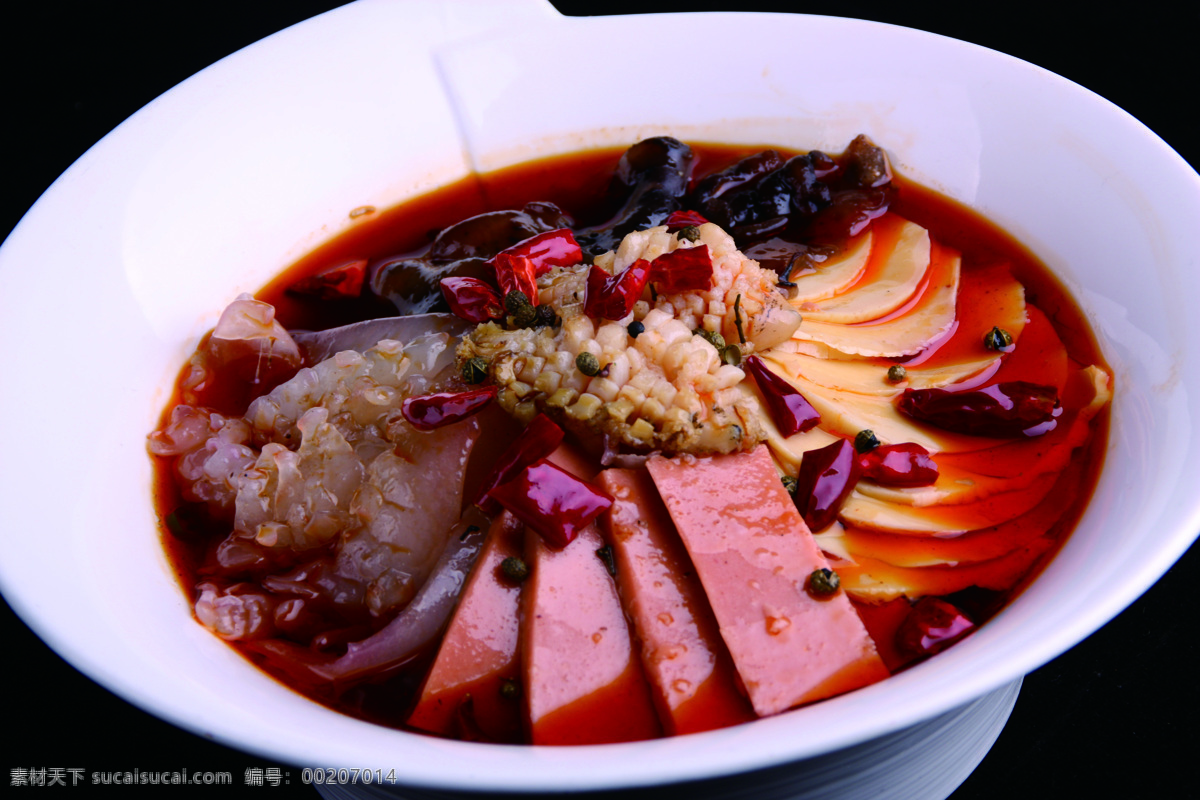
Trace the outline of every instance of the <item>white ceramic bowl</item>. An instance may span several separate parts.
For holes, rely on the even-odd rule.
[[[39,394],[35,410],[22,392],[0,394],[0,441],[22,458],[4,460],[0,492],[6,531],[40,531],[0,539],[0,578],[6,598],[52,647],[89,675],[126,698],[184,727],[288,763],[393,769],[414,786],[488,790],[610,788],[704,778],[815,756],[903,729],[996,690],[1059,654],[1095,630],[1155,581],[1200,531],[1195,419],[1200,407],[1199,325],[1186,306],[1200,296],[1194,221],[1200,218],[1200,180],[1177,155],[1130,116],[1069,82],[1006,56],[928,34],[850,20],[786,15],[765,20],[736,14],[566,20],[538,0],[506,4],[465,1],[435,6],[363,2],[294,27],[222,61],[158,99],[91,150],[48,191],[0,250],[0,339],[9,344],[40,330],[45,349],[6,347],[0,361],[7,386],[57,385],[64,367],[43,353],[66,352],[72,385],[90,387],[86,406],[71,392]],[[650,134],[837,150],[860,131],[887,147],[903,172],[977,208],[1025,242],[1063,278],[1090,317],[1117,379],[1108,461],[1093,503],[1073,538],[1030,590],[974,636],[942,655],[883,683],[800,711],[729,730],[656,742],[577,749],[503,748],[448,742],[383,729],[337,715],[281,688],[196,624],[158,545],[144,445],[180,364],[236,293],[255,290],[279,269],[345,225],[349,208],[386,205],[480,169],[594,145],[625,144]],[[77,291],[58,298],[56,314],[76,324],[45,331],[40,308],[21,300],[55,291],[54,274],[70,269]],[[723,59],[694,44],[719,39],[758,42]],[[677,91],[681,73],[704,94]],[[89,355],[120,351],[117,361]]]

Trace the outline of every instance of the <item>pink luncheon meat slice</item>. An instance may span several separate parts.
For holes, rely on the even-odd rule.
[[[500,566],[505,558],[522,556],[524,526],[506,511],[494,521],[444,637],[408,723],[416,728],[445,735],[512,743],[522,741],[521,702],[504,688],[507,680],[516,685],[519,679],[518,632],[520,585],[504,576]]]
[[[673,735],[713,729],[754,719],[754,713],[748,701],[738,690],[736,673],[691,561],[648,473],[643,469],[609,469],[601,473],[597,483],[615,499],[602,525],[614,554],[621,599],[640,643],[642,663],[666,731]]]
[[[751,452],[709,457],[650,458],[647,467],[694,563],[735,665],[758,715],[767,715],[862,687],[889,676],[868,634],[843,591],[818,600],[804,589],[812,571],[829,567],[782,484],[765,445]]]
[[[526,532],[526,555],[531,564],[531,575],[522,588],[525,605],[521,643],[531,743],[553,745],[609,743],[654,738],[661,735],[661,728],[630,635],[612,578],[596,552],[604,543],[594,525],[589,525],[569,544],[559,551],[547,546],[536,533]]]
[[[525,553],[531,572],[522,589],[521,647],[530,740],[534,744],[561,745],[633,741],[661,736],[661,728],[618,596],[615,582],[597,552],[605,544],[594,524],[588,524],[565,548],[551,548],[535,532],[526,531]],[[590,480],[596,475],[593,465],[565,443],[549,459],[583,480]]]

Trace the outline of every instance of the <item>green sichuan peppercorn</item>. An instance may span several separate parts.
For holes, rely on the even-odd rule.
[[[536,319],[534,323],[534,327],[546,327],[557,328],[561,326],[561,319],[557,314],[552,306],[545,304],[536,306]]]
[[[482,357],[476,356],[464,363],[461,372],[463,379],[469,384],[478,384],[487,379],[489,366],[488,361]]]
[[[579,354],[576,359],[576,365],[580,372],[590,377],[597,375],[600,371],[600,366],[598,358],[592,353],[584,351]]]
[[[698,329],[694,333],[711,344],[719,351],[727,345],[723,337],[719,332],[711,331],[704,329]]]
[[[520,557],[508,557],[503,560],[500,565],[500,569],[503,575],[508,579],[516,583],[521,583],[528,577],[529,573],[528,565]]]
[[[532,304],[528,296],[522,290],[512,290],[504,295],[503,301],[505,309],[509,314],[516,315],[523,307],[532,307]]]
[[[836,593],[840,586],[840,579],[836,572],[828,568],[820,568],[813,571],[807,579],[805,588],[812,597],[827,597]]]
[[[854,444],[856,452],[861,453],[865,453],[873,450],[879,447],[881,442],[871,429],[865,429],[858,432],[855,437]]]
[[[793,477],[784,475],[781,479],[783,484],[789,495],[795,495],[798,486],[797,479]]]
[[[734,343],[720,348],[719,353],[722,364],[734,366],[740,366],[742,358],[740,347]]]
[[[993,327],[984,337],[984,345],[986,349],[996,351],[1003,351],[1012,346],[1013,342],[1012,336],[1006,331],[998,327]]]
[[[888,380],[893,383],[898,383],[904,381],[906,378],[906,368],[901,365],[894,365],[889,368],[887,375]]]
[[[533,327],[538,323],[538,313],[528,297],[523,291],[514,290],[507,293],[504,297],[505,309],[511,317],[511,322],[514,326],[522,328]]]
[[[697,226],[686,226],[677,231],[676,235],[678,240],[685,240],[691,242],[697,242],[700,238],[700,234]]]

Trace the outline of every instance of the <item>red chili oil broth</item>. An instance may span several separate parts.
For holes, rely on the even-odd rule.
[[[606,221],[619,205],[608,198],[609,179],[622,151],[616,148],[553,157],[469,178],[390,208],[358,214],[349,229],[310,252],[266,285],[256,296],[274,305],[280,322],[289,329],[319,330],[368,318],[395,315],[394,307],[364,290],[362,299],[320,300],[288,293],[287,288],[302,279],[350,260],[383,258],[422,251],[441,229],[481,212],[522,206],[534,200],[559,204],[581,227]],[[929,229],[935,240],[962,253],[962,283],[968,283],[974,270],[999,263],[1007,264],[1026,289],[1027,301],[1045,311],[1066,346],[1071,368],[1104,362],[1085,318],[1061,284],[1028,249],[974,211],[931,190],[896,175],[897,192],[890,210]],[[313,685],[258,643],[231,643],[241,654],[286,685],[335,710],[384,725],[406,729],[404,722],[436,647],[384,675],[345,690]],[[1086,507],[1102,466],[1109,418],[1106,411],[1091,421],[1092,436],[1050,493],[1064,510],[1049,534],[1056,542],[1008,592],[971,588],[946,596],[980,624],[996,614],[1034,579],[1075,526]],[[195,601],[194,587],[221,536],[182,540],[167,531],[165,521],[162,540],[186,594]],[[912,657],[896,653],[892,638],[903,617],[902,599],[877,606],[854,602],[890,669],[900,670],[912,663]],[[731,164],[763,147],[692,143],[696,160],[695,179]],[[161,520],[183,504],[167,459],[156,459],[154,498]],[[178,385],[162,421],[179,399]],[[197,525],[204,533],[216,533],[214,524]],[[780,150],[785,158],[796,153]]]

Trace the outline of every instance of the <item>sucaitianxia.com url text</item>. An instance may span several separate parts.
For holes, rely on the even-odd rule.
[[[10,769],[10,787],[95,784],[103,785],[233,785],[232,773],[215,771],[191,771],[186,769],[177,771],[145,771],[141,770],[111,771],[88,771],[82,768],[14,768]],[[259,780],[260,784],[277,784],[282,775],[272,775],[268,778],[265,774]],[[259,772],[280,772],[277,770],[260,770]]]

